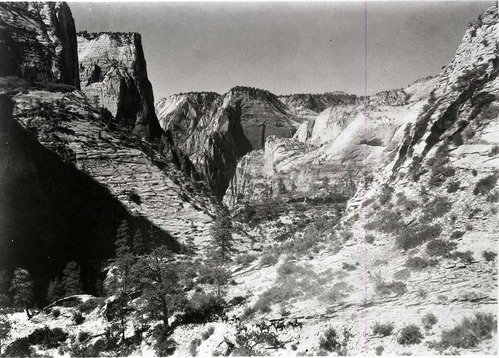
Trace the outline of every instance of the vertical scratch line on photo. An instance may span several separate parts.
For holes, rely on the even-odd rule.
[[[368,120],[368,105],[369,103],[368,94],[368,23],[367,0],[365,0],[364,3],[364,126],[365,130],[364,134],[365,138],[364,153],[364,197],[362,202],[364,218],[364,295],[364,351],[366,355],[368,351],[368,333],[367,310],[367,300],[368,278],[368,266],[367,223],[368,217],[366,201],[368,178]]]

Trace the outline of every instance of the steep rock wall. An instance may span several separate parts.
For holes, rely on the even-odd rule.
[[[161,131],[154,109],[154,101],[152,87],[147,76],[146,62],[144,56],[140,34],[134,33],[95,33],[79,32],[78,37],[78,52],[80,64],[79,70],[82,90],[94,105],[107,108],[122,126],[131,128],[142,137],[156,138],[160,135]]]
[[[71,11],[65,2],[36,2],[24,3],[2,2],[0,6],[0,51],[2,55],[0,59],[0,76],[16,76],[23,77],[31,83],[38,81],[68,84],[80,88],[80,83],[78,72],[78,58],[75,26]]]

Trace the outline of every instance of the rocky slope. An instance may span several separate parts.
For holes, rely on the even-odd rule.
[[[37,81],[67,84],[79,88],[77,45],[75,39],[75,26],[69,6],[62,2],[29,3],[25,2],[1,2],[0,7],[0,51],[2,55],[0,61],[0,76],[19,76],[33,83]]]
[[[154,101],[152,87],[148,79],[145,59],[140,34],[136,33],[94,33],[80,32],[77,37],[79,62],[79,73],[82,90],[94,105],[108,109],[123,127],[132,128],[134,132],[143,137],[152,138],[157,138],[161,131],[154,109]]]
[[[271,135],[275,135],[279,137],[292,137],[303,118],[294,115],[288,106],[279,101],[277,97],[268,91],[244,87],[234,87],[224,95],[197,93],[178,95],[160,101],[156,107],[163,129],[170,131],[174,138],[178,138],[175,146],[188,156],[197,169],[211,185],[215,192],[221,197],[233,175],[237,163],[241,157],[252,150],[257,150],[263,148],[266,138]]]

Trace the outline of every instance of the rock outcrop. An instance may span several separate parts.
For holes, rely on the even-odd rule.
[[[240,158],[250,151],[262,149],[268,136],[287,137],[292,137],[303,118],[293,114],[289,107],[281,102],[277,97],[268,91],[244,87],[235,87],[222,96],[216,94],[196,93],[177,95],[161,100],[156,107],[163,129],[172,133],[172,137],[177,139],[175,146],[188,156],[193,164],[209,183],[218,196],[222,197],[233,174],[236,166]]]
[[[334,193],[346,196],[355,194],[357,180],[364,175],[364,167],[368,164],[369,172],[389,162],[396,156],[398,146],[404,134],[417,119],[417,115],[424,104],[424,100],[430,93],[436,82],[434,78],[428,78],[423,81],[418,81],[405,89],[381,92],[366,99],[353,100],[353,104],[341,104],[327,108],[314,118],[301,124],[293,139],[272,139],[265,147],[263,155],[244,158],[240,162],[224,199],[226,205],[233,206],[239,201],[259,201],[265,187],[271,188],[274,196],[284,195],[288,196],[329,195]],[[251,180],[243,178],[247,173],[251,173]],[[257,169],[260,168],[259,178],[255,181]]]
[[[81,89],[95,106],[107,108],[123,127],[130,128],[140,136],[153,139],[159,137],[161,130],[154,109],[154,101],[152,87],[148,79],[145,59],[140,34],[136,33],[95,33],[79,32],[77,36]]]
[[[24,78],[30,83],[41,82],[45,85],[49,82],[66,84],[79,88],[78,59],[75,24],[70,10],[67,4],[63,2],[1,2],[0,7],[0,64],[0,76],[18,76]]]
[[[362,97],[348,94],[340,91],[330,92],[320,94],[294,94],[278,96],[279,100],[290,107],[298,116],[309,116],[313,117],[327,108],[333,106],[352,104],[362,101]]]

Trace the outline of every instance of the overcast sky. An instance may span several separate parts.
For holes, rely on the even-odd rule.
[[[175,93],[194,91],[212,91],[224,93],[236,84],[266,89],[276,94],[301,93],[319,93],[341,90],[349,93],[364,94],[366,81],[368,93],[405,86],[420,78],[439,73],[442,67],[450,62],[466,30],[467,24],[492,5],[495,1],[476,1],[438,2],[434,1],[367,2],[367,79],[365,75],[365,2],[230,2],[106,3],[102,2],[82,3],[69,2],[78,30],[137,32],[141,33],[149,77],[154,89],[155,101]]]

